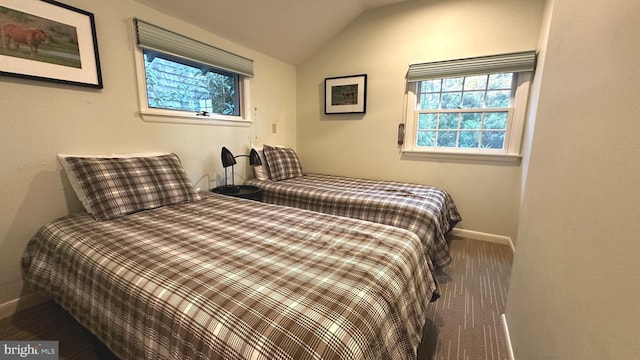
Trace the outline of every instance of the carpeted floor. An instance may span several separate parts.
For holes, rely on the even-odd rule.
[[[418,350],[419,360],[443,360],[448,359],[471,360],[501,360],[508,359],[506,343],[500,321],[500,316],[504,311],[512,259],[511,249],[507,246],[486,242],[463,239],[452,239],[453,262],[440,273],[438,279],[441,286],[442,298],[431,304],[422,342]],[[104,345],[83,328],[61,308],[52,302],[47,302],[0,321],[0,340],[59,340],[60,360],[77,359],[86,360],[115,358]]]
[[[420,360],[432,359],[437,360],[453,359],[466,360],[499,360],[508,359],[507,345],[500,317],[505,307],[513,254],[509,246],[480,241],[464,239],[454,239],[451,243],[452,263],[439,274],[438,279],[441,286],[442,297],[430,305],[430,310],[424,332],[423,340],[419,349]]]

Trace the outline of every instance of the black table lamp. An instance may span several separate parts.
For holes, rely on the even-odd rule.
[[[222,147],[221,154],[221,158],[222,162],[225,172],[225,186],[229,186],[227,179],[227,167],[231,166],[232,176],[232,182],[231,186],[235,186],[234,181],[234,166],[237,162],[236,163],[236,158],[241,157],[248,157],[250,166],[254,167],[262,165],[259,154],[255,149],[251,149],[249,155],[242,154],[240,155],[234,156],[226,147]]]

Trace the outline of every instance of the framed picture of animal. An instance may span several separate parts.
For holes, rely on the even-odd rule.
[[[360,113],[366,113],[366,108],[367,74],[361,74],[357,75],[343,76],[329,78],[325,78],[325,114],[337,114]]]
[[[97,88],[103,88],[94,18],[92,13],[52,0],[0,0],[0,75],[39,80]]]

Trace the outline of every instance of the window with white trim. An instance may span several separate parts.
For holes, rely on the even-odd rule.
[[[411,65],[408,73],[406,135],[403,151],[416,154],[438,154],[467,156],[471,155],[498,156],[506,158],[515,158],[519,157],[529,83],[535,60],[535,53],[528,52],[440,62]]]
[[[249,80],[253,75],[253,61],[183,36],[134,18],[136,34],[136,62],[138,73],[141,115],[147,121],[183,122],[212,125],[227,124],[251,124],[249,106]]]

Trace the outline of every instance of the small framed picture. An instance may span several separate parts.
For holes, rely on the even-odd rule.
[[[0,75],[55,82],[97,88],[103,88],[94,20],[93,14],[52,0],[0,0],[0,28],[2,35],[2,46],[0,46]]]
[[[348,76],[325,78],[325,114],[366,113],[366,98],[367,78],[366,74]]]

